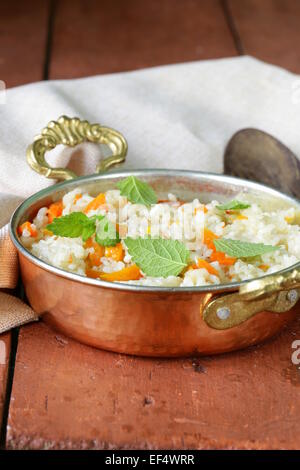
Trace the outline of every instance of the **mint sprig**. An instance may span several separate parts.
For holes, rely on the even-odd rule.
[[[154,277],[167,277],[172,275],[175,276],[179,275],[187,265],[189,257],[189,251],[184,244],[177,240],[170,240],[159,238],[154,239],[146,238],[140,238],[134,239],[129,237],[124,240],[129,253],[133,260],[146,275]]]
[[[97,243],[103,246],[113,246],[120,241],[115,225],[108,220],[106,216],[102,215],[96,215],[89,217],[85,214],[81,212],[73,212],[70,214],[56,218],[49,224],[45,227],[55,235],[63,237],[72,238],[82,237],[83,241],[85,241],[96,233],[96,237],[95,238]]]
[[[258,256],[270,252],[277,250],[280,247],[271,245],[266,245],[262,243],[255,243],[245,242],[238,240],[228,239],[224,238],[214,239],[214,244],[217,250],[226,254],[231,257],[240,258],[246,258]]]
[[[95,233],[96,227],[95,219],[87,217],[84,213],[80,212],[72,212],[72,213],[54,219],[52,223],[48,224],[46,228],[51,231],[55,235],[64,237],[73,238],[82,237],[83,241],[85,241],[91,236]]]
[[[126,197],[130,202],[139,204],[143,204],[147,206],[150,206],[157,203],[157,197],[153,189],[146,183],[140,180],[134,176],[130,176],[116,184],[119,190],[120,188],[121,195]]]
[[[242,202],[237,200],[233,200],[221,205],[217,205],[216,207],[217,209],[222,211],[229,210],[240,210],[245,209],[250,207],[252,206],[248,203]]]

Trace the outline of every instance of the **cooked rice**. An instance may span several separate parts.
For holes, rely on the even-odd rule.
[[[168,287],[177,286],[191,287],[239,281],[259,277],[288,267],[300,261],[300,226],[295,223],[296,211],[293,207],[286,209],[266,211],[256,202],[242,211],[243,217],[238,217],[236,213],[226,215],[215,208],[220,202],[213,201],[205,205],[207,212],[203,212],[203,204],[197,199],[183,204],[172,194],[167,195],[169,201],[156,204],[149,210],[143,205],[130,203],[118,190],[110,190],[105,193],[106,202],[96,210],[90,210],[87,215],[106,215],[110,221],[118,223],[121,230],[126,231],[128,236],[160,236],[164,238],[181,239],[191,251],[191,263],[195,263],[200,258],[208,261],[212,252],[203,242],[203,238],[198,236],[204,226],[219,236],[232,239],[281,246],[278,250],[261,255],[263,256],[247,259],[239,259],[232,265],[227,267],[215,262],[210,263],[219,275],[210,274],[205,268],[187,270],[179,276],[171,276],[167,278],[153,278],[145,276],[139,280],[126,282],[137,285],[164,286]],[[82,275],[86,275],[86,259],[95,248],[87,248],[81,238],[67,238],[53,235],[44,230],[48,223],[47,208],[43,207],[38,212],[32,223],[38,234],[34,238],[26,228],[20,238],[23,244],[37,257],[50,264],[62,269]],[[94,198],[80,188],[78,188],[63,196],[63,216],[75,211],[83,211]],[[100,266],[93,266],[93,270],[100,273],[112,273],[131,265],[132,260],[123,241],[124,255],[122,261],[117,261],[110,257],[102,256]],[[149,227],[149,216],[152,223]]]

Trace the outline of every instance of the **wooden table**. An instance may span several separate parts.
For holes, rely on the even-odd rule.
[[[86,347],[58,334],[42,323],[29,325],[0,337],[0,398],[1,446],[9,448],[244,448],[300,448],[300,371],[291,361],[293,339],[300,339],[300,319],[288,327],[276,338],[265,344],[238,353],[198,359],[154,360],[123,356]],[[9,87],[39,80],[75,77],[128,70],[162,64],[248,54],[300,73],[300,0],[126,0],[103,1],[66,0],[50,1],[28,0],[24,2],[0,2],[0,77]]]

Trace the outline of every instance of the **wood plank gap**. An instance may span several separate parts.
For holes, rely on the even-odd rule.
[[[235,22],[232,14],[231,9],[228,3],[228,0],[220,0],[220,4],[222,9],[224,13],[225,19],[227,23],[229,29],[232,35],[233,40],[238,54],[241,55],[245,55],[245,52],[242,41],[239,34],[238,29]]]
[[[52,51],[53,37],[54,24],[56,12],[57,10],[57,0],[50,0],[49,12],[48,25],[47,37],[45,51],[45,57],[43,71],[43,80],[48,80],[49,76],[49,70],[51,58]]]

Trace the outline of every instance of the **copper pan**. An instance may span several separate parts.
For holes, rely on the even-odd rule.
[[[205,202],[215,198],[222,201],[234,197],[242,191],[246,193],[249,200],[258,198],[264,206],[278,208],[295,207],[300,215],[300,201],[264,185],[232,177],[201,172],[174,170],[141,170],[104,173],[105,169],[124,160],[127,150],[126,140],[116,131],[76,119],[62,118],[46,127],[28,149],[27,158],[30,165],[37,171],[48,177],[67,180],[36,193],[21,204],[12,217],[10,230],[11,238],[18,251],[22,278],[29,303],[42,319],[64,333],[86,344],[112,351],[136,355],[169,357],[220,353],[240,349],[263,341],[280,331],[285,323],[293,319],[299,313],[300,281],[300,262],[275,274],[249,281],[220,285],[189,288],[158,288],[108,282],[73,274],[47,264],[34,256],[22,246],[18,238],[17,229],[20,223],[33,217],[39,208],[59,199],[67,192],[79,186],[94,194],[115,187],[115,183],[129,174],[133,174],[150,183],[163,200],[170,191],[186,201],[196,196]],[[112,156],[103,161],[98,174],[77,178],[70,170],[50,168],[44,158],[45,152],[60,144],[73,146],[85,140],[107,144],[113,152]]]

